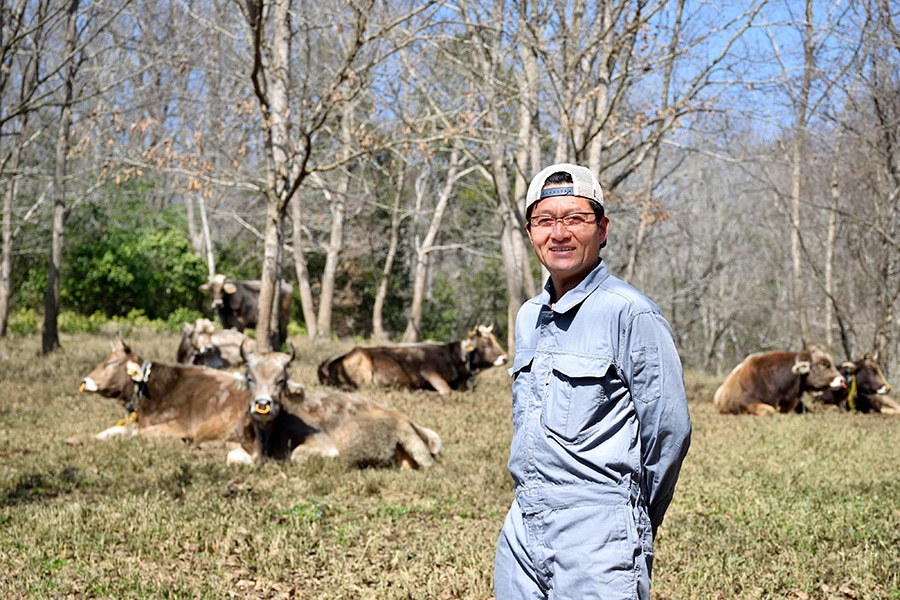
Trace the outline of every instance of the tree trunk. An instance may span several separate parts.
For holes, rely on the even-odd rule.
[[[306,261],[303,248],[303,236],[300,197],[296,195],[292,200],[293,247],[295,268],[297,279],[302,312],[307,330],[307,335],[310,340],[316,340],[318,336],[315,305]]]
[[[433,249],[434,243],[440,228],[444,212],[454,191],[456,182],[460,175],[459,167],[460,153],[459,149],[453,149],[450,155],[449,166],[444,185],[434,209],[428,230],[424,238],[416,248],[416,265],[414,270],[413,293],[409,317],[406,329],[402,337],[402,342],[415,342],[419,340],[428,272],[429,254]]]
[[[805,167],[803,160],[803,154],[808,116],[809,99],[813,69],[815,68],[813,52],[814,48],[813,11],[812,0],[806,0],[806,18],[804,44],[804,70],[799,99],[799,104],[796,108],[796,120],[791,159],[792,163],[791,192],[791,253],[793,273],[792,281],[795,307],[799,321],[801,344],[805,347],[810,340],[808,320],[804,300],[803,271],[800,211],[801,207],[801,182],[802,172]]]
[[[372,316],[373,334],[373,343],[380,345],[388,341],[383,322],[383,310],[389,288],[390,277],[399,244],[399,232],[401,220],[401,204],[406,175],[408,167],[406,161],[401,159],[401,164],[395,188],[394,202],[392,207],[390,236],[387,253],[375,296]]]
[[[78,33],[77,22],[79,0],[69,0],[65,48],[70,59],[65,71],[64,91],[61,109],[56,151],[56,161],[54,179],[54,201],[51,252],[48,268],[48,278],[44,304],[44,312],[42,328],[42,354],[47,354],[60,348],[58,329],[60,268],[62,259],[66,210],[66,179],[72,115],[73,90],[76,72],[75,54]]]

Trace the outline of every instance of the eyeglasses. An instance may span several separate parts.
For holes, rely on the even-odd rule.
[[[561,222],[566,229],[570,230],[579,228],[585,225],[596,223],[595,213],[591,212],[574,212],[562,216],[544,215],[534,216],[528,219],[529,225],[532,229],[547,230],[554,228],[557,222]]]

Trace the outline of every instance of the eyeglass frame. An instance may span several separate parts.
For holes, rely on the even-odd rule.
[[[595,200],[589,198],[585,198],[588,202],[596,218],[595,223],[599,223],[605,217],[605,210],[603,205]],[[534,210],[538,205],[540,203],[535,203],[527,208],[525,218],[525,229],[530,232],[532,229],[530,221]],[[605,240],[601,245],[601,249],[607,245]]]

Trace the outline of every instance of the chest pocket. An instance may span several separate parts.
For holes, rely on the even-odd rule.
[[[543,426],[563,442],[572,443],[591,433],[594,428],[601,422],[617,389],[623,389],[609,359],[566,356],[561,358],[553,368],[553,375],[548,382],[542,416]]]
[[[512,389],[512,419],[514,429],[518,429],[527,409],[534,397],[534,379],[532,371],[532,365],[534,357],[534,351],[517,351],[510,374],[513,378]]]

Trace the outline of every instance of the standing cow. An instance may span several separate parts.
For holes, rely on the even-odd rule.
[[[488,368],[506,363],[508,356],[491,331],[491,327],[479,325],[469,332],[465,339],[447,343],[415,343],[376,347],[356,347],[347,353],[324,360],[318,367],[318,378],[321,383],[349,390],[354,390],[367,385],[433,390],[443,394],[453,390],[468,390],[477,374]]]
[[[844,362],[839,368],[848,383],[847,387],[835,390],[825,390],[816,395],[825,405],[833,405],[849,411],[870,412],[882,412],[882,408],[889,409],[884,412],[894,412],[898,408],[893,400],[885,395],[890,392],[891,387],[884,377],[877,359],[877,353],[866,353],[860,360]]]
[[[200,290],[210,293],[212,307],[217,313],[223,329],[235,329],[242,332],[246,329],[256,329],[258,322],[258,303],[261,281],[239,281],[227,279],[225,275],[217,274],[209,277],[208,282],[200,286]],[[273,335],[274,347],[280,348],[287,338],[287,328],[291,316],[292,294],[292,286],[282,281],[278,303],[278,330]]]
[[[232,374],[198,366],[176,365],[145,361],[123,340],[118,340],[109,356],[81,381],[80,391],[97,393],[105,397],[116,399],[128,410],[129,419],[94,436],[98,439],[137,434],[152,437],[173,437],[196,442],[226,439],[233,436],[235,427],[249,400],[249,394]]]
[[[294,356],[278,352],[246,354],[246,381],[251,393],[249,403],[237,427],[241,447],[228,453],[228,464],[245,464],[260,463],[268,459],[301,461],[311,456],[340,457],[355,466],[399,466],[403,468],[433,467],[434,457],[440,450],[441,440],[435,432],[412,422],[406,415],[361,395],[339,392],[306,394],[301,386],[289,381],[287,369]]]
[[[813,345],[799,352],[775,352],[752,354],[735,367],[715,393],[714,402],[719,412],[726,414],[748,413],[763,416],[779,411],[783,413],[800,412],[805,408],[802,402],[802,393],[830,389],[839,389],[846,386],[845,380],[834,364],[833,359],[823,346]]]
[[[202,318],[197,320],[192,324],[186,322],[182,324],[182,336],[176,356],[176,361],[180,364],[189,364],[207,366],[215,369],[241,366],[244,362],[241,352],[241,346],[246,344],[249,350],[255,349],[255,341],[249,338],[241,332],[232,329],[216,330],[213,322],[208,319]]]

